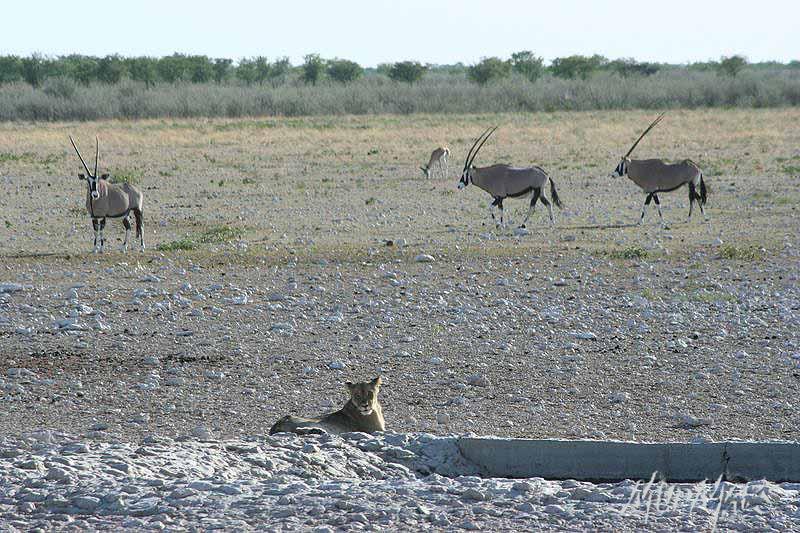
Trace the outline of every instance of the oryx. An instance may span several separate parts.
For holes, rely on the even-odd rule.
[[[690,205],[688,218],[691,218],[694,200],[697,200],[702,214],[705,218],[704,208],[707,198],[707,191],[702,172],[696,163],[688,159],[672,164],[667,163],[660,159],[632,160],[628,157],[645,135],[661,121],[666,112],[659,115],[640,136],[623,157],[618,165],[612,173],[612,177],[620,177],[625,175],[647,194],[640,217],[639,224],[643,222],[646,206],[650,204],[651,200],[655,201],[661,221],[663,220],[658,193],[674,191],[687,183]]]
[[[554,182],[542,168],[537,166],[525,167],[513,167],[506,164],[498,164],[486,167],[475,167],[473,163],[479,151],[487,140],[498,127],[486,129],[475,142],[467,155],[458,188],[462,189],[471,183],[489,193],[493,198],[490,208],[491,218],[495,221],[494,208],[499,206],[500,212],[500,221],[498,227],[504,227],[503,206],[503,200],[508,197],[515,198],[531,197],[529,208],[524,220],[519,227],[524,228],[539,199],[548,207],[550,222],[554,224],[552,207],[542,191],[549,181],[552,201],[560,208],[562,204],[558,196]]]
[[[87,174],[78,174],[78,179],[87,181],[86,205],[87,212],[91,218],[94,231],[94,252],[102,252],[104,247],[104,240],[103,231],[105,226],[106,218],[122,218],[122,222],[125,228],[125,237],[122,247],[123,251],[127,251],[131,226],[129,218],[131,212],[135,218],[137,237],[140,243],[140,252],[145,248],[143,233],[143,195],[138,189],[128,183],[112,184],[108,181],[110,174],[102,174],[99,178],[97,175],[99,159],[99,139],[96,138],[96,154],[94,172],[90,172],[73,139],[68,136]]]
[[[437,148],[433,151],[427,164],[420,168],[423,172],[426,178],[430,178],[432,174],[434,165],[437,165],[441,174],[445,177],[447,176],[448,166],[448,160],[450,153],[449,148],[445,146]]]

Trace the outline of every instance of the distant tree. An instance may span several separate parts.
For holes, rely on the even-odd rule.
[[[391,69],[392,71],[393,64],[391,63],[381,63],[377,65],[376,70],[377,73],[382,75],[389,76]]]
[[[109,84],[117,84],[126,73],[126,67],[122,58],[118,55],[108,55],[97,61],[96,72],[96,78],[100,81]]]
[[[569,79],[579,78],[585,81],[594,72],[605,65],[607,63],[607,59],[599,55],[588,56],[574,55],[553,60],[552,64],[550,68],[554,76]]]
[[[278,59],[271,64],[268,77],[273,87],[276,87],[281,84],[284,83],[291,69],[291,64],[288,57],[283,57]]]
[[[21,70],[23,79],[34,88],[38,88],[43,81],[46,67],[44,58],[39,54],[35,54],[21,59]]]
[[[244,58],[239,61],[236,70],[236,77],[247,85],[250,85],[255,82],[257,76],[256,72],[255,61],[251,59]]]
[[[788,68],[793,69],[800,69],[800,60],[791,60],[787,65]]]
[[[349,60],[343,59],[335,59],[328,62],[327,67],[327,75],[333,80],[342,83],[350,83],[363,75],[364,70],[359,64]]]
[[[397,62],[390,66],[388,73],[389,78],[394,81],[412,84],[420,81],[424,74],[425,74],[429,68],[416,61],[404,61],[402,62]]]
[[[219,84],[227,78],[230,72],[232,64],[233,63],[231,59],[221,58],[216,58],[213,62],[213,77],[215,82]]]
[[[511,57],[511,64],[514,71],[520,74],[530,81],[533,82],[540,78],[544,70],[542,58],[536,56],[530,51],[520,51],[522,52],[513,53]]]
[[[22,64],[19,57],[11,55],[12,56],[0,56],[0,84],[18,81],[22,79]]]
[[[98,61],[95,57],[73,54],[72,55],[60,57],[58,62],[61,70],[60,74],[65,76],[87,87],[92,81],[97,80],[98,66]]]
[[[654,74],[660,70],[660,65],[655,63],[639,62],[632,58],[624,58],[615,60],[609,62],[605,67],[623,77],[628,77],[636,75],[645,76],[649,76]]]
[[[325,61],[317,54],[309,54],[304,57],[304,63],[302,66],[302,79],[307,84],[316,85],[323,75],[325,67]]]
[[[255,80],[261,85],[269,78],[271,66],[267,58],[262,56],[257,56],[259,57],[254,58]]]
[[[154,85],[157,78],[157,68],[158,60],[153,57],[140,57],[130,58],[126,60],[127,64],[127,70],[132,80],[145,83],[146,87],[149,88]]]
[[[737,55],[726,57],[722,57],[717,66],[718,72],[729,77],[735,78],[739,73],[747,64],[747,59],[743,56]]]
[[[161,80],[170,83],[174,83],[186,79],[187,69],[188,64],[186,55],[176,53],[170,56],[166,56],[159,59],[156,66],[158,75]]]
[[[193,55],[185,58],[185,71],[189,80],[193,83],[209,83],[214,77],[214,66],[212,62],[207,56],[201,55]]]
[[[492,81],[506,77],[511,73],[511,63],[500,59],[496,57],[483,58],[478,64],[468,67],[468,77],[480,85],[484,85]]]

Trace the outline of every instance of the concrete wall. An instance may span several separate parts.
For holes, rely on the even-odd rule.
[[[549,479],[571,479],[593,481],[612,481],[624,479],[649,479],[656,470],[660,478],[670,481],[687,481],[714,480],[722,474],[729,480],[767,479],[773,481],[785,481],[800,482],[800,444],[796,443],[641,443],[604,441],[504,439],[481,437],[462,437],[458,441],[459,450],[465,458],[479,466],[485,476],[518,478],[527,477],[541,477]]]

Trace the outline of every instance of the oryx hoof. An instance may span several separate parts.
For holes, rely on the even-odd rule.
[[[524,229],[526,228],[526,224],[521,224],[521,225],[517,227],[520,229]]]

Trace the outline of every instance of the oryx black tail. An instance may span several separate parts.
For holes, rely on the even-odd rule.
[[[557,207],[562,208],[562,204],[557,192],[555,184],[551,176],[550,179],[550,186],[551,198],[553,202]]]

